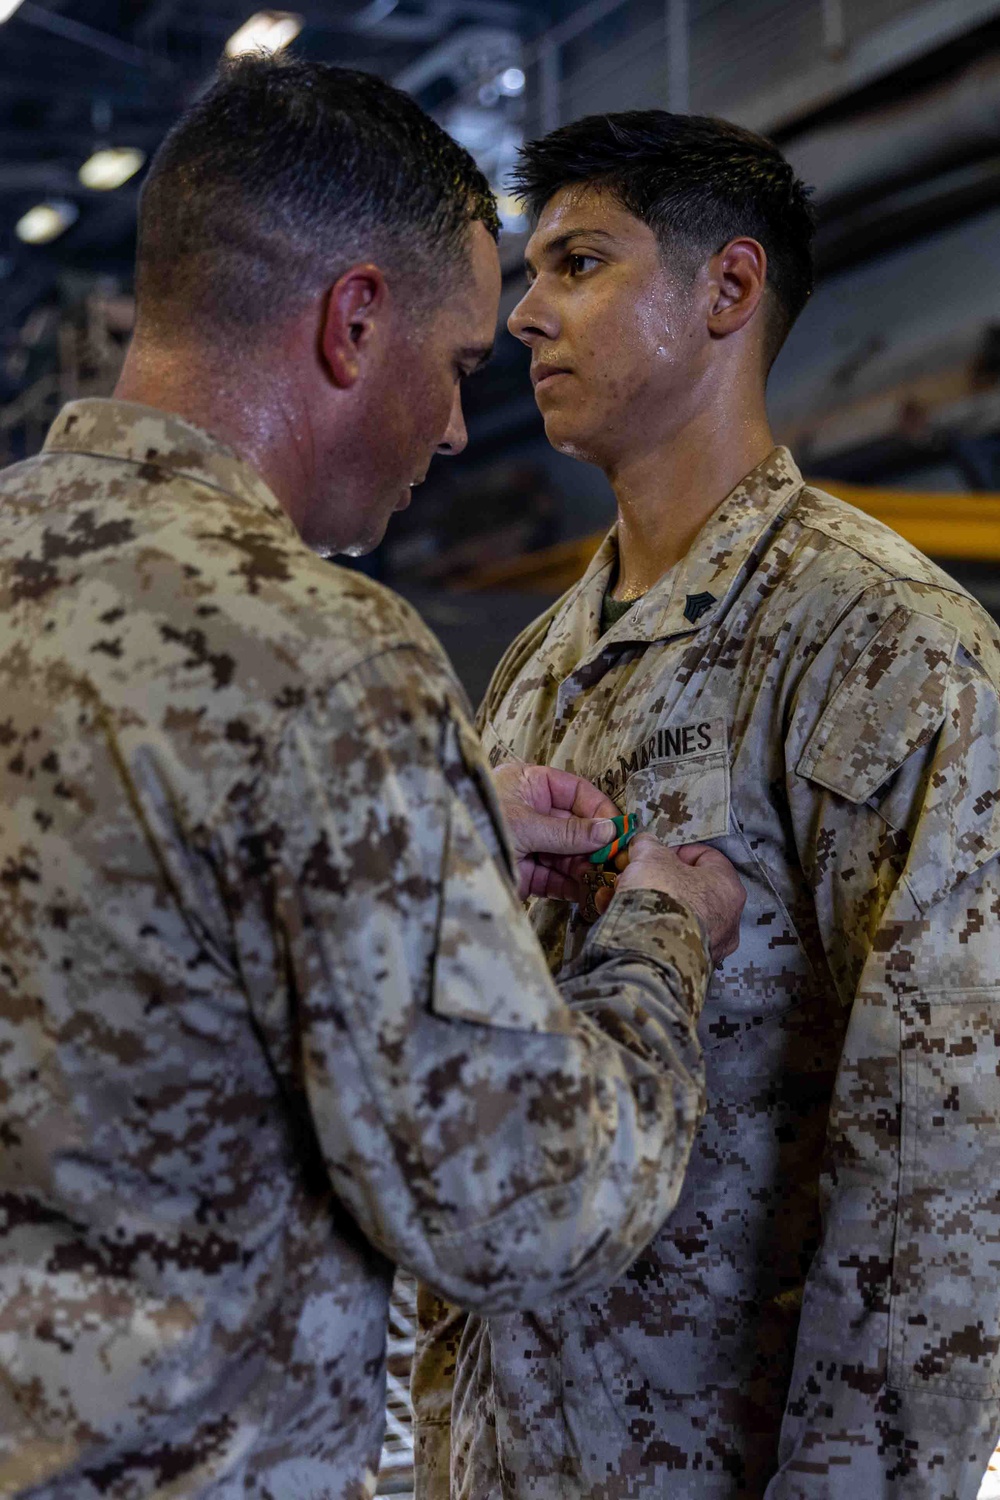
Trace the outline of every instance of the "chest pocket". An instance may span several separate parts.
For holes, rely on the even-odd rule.
[[[730,774],[726,725],[723,719],[657,727],[640,745],[619,756],[617,763],[590,777],[624,811],[636,817],[640,831],[651,833],[668,847],[723,839],[730,828]],[[562,958],[565,963],[576,957],[589,929],[575,910],[569,921]]]
[[[656,758],[630,771],[619,799],[625,811],[636,816],[640,827],[670,846],[721,838],[730,831],[730,774],[725,722],[721,719],[656,730],[642,750],[651,749]]]
[[[641,826],[668,845],[711,842],[732,861],[745,885],[747,899],[741,924],[741,945],[713,977],[698,1028],[706,1055],[713,1054],[712,1076],[719,1098],[724,1098],[731,1083],[733,1099],[743,1099],[748,1075],[777,1075],[782,1048],[786,1046],[790,1013],[812,997],[814,988],[809,962],[788,912],[762,859],[748,840],[732,803],[730,761],[725,720],[661,729],[667,754],[630,774],[620,797],[626,811],[637,815]]]

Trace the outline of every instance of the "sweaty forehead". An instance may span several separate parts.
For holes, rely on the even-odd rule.
[[[470,239],[470,275],[467,286],[471,315],[491,333],[496,324],[502,280],[497,244],[481,222],[472,224]]]
[[[470,243],[470,256],[474,282],[487,295],[495,292],[499,296],[501,284],[501,271],[497,244],[483,223],[477,221],[471,226]]]
[[[625,208],[611,191],[592,185],[572,185],[559,190],[544,205],[525,251],[526,258],[530,263],[568,236],[591,234],[618,243],[624,248],[635,248],[653,243],[656,239],[649,227]]]
[[[468,257],[463,268],[455,275],[437,309],[435,320],[438,326],[446,326],[446,337],[460,337],[464,341],[492,341],[496,326],[501,288],[501,274],[497,247],[490,234],[481,223],[477,222],[471,226],[468,248]]]

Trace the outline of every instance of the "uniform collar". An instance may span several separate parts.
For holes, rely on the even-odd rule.
[[[744,572],[778,520],[799,493],[804,481],[788,449],[777,446],[761,464],[744,477],[706,522],[682,561],[665,575],[602,637],[600,631],[602,601],[618,559],[617,528],[608,533],[579,583],[571,590],[556,614],[540,655],[560,680],[596,653],[638,642],[647,643],[695,633],[709,628],[722,612]]]
[[[89,398],[66,404],[55,420],[44,443],[44,452],[77,453],[120,460],[151,470],[181,477],[209,486],[266,511],[294,531],[294,527],[276,497],[252,467],[218,439],[181,417],[145,405],[112,399]]]

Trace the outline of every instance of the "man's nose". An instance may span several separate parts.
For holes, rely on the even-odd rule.
[[[447,430],[437,448],[437,453],[448,456],[456,456],[464,451],[468,442],[468,435],[462,405],[460,384],[456,383]]]
[[[509,315],[507,326],[512,335],[530,348],[538,340],[555,338],[558,331],[557,321],[551,308],[547,306],[536,279]]]

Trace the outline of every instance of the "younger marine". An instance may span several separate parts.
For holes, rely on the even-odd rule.
[[[727,122],[651,111],[585,118],[526,148],[519,186],[537,221],[527,252],[528,289],[508,325],[532,353],[531,378],[552,446],[603,468],[616,493],[618,520],[580,582],[516,640],[497,670],[480,717],[492,763],[540,761],[584,775],[665,842],[708,841],[732,859],[749,890],[741,950],[716,972],[698,1028],[706,1054],[708,1104],[675,1213],[611,1291],[463,1326],[427,1298],[414,1384],[424,1494],[465,1499],[610,1500],[661,1495],[674,1500],[974,1500],[1000,1426],[1000,1278],[996,1275],[1000,1165],[1000,637],[992,621],[956,583],[884,526],[809,484],[769,431],[766,374],[812,288],[812,222],[804,190],[775,146]],[[556,973],[579,952],[587,922],[542,899],[531,915]]]

